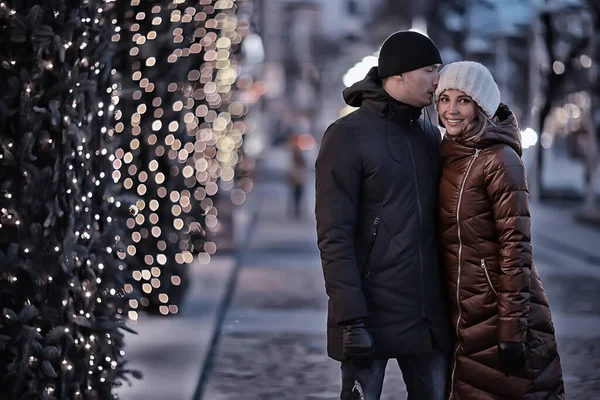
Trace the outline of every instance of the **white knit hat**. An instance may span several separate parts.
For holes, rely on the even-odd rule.
[[[489,118],[493,117],[500,103],[500,91],[490,71],[483,65],[479,63],[470,61],[461,61],[448,64],[441,71],[438,86],[435,93],[436,101],[436,106],[440,95],[447,89],[456,89],[462,91],[473,99],[481,108]]]

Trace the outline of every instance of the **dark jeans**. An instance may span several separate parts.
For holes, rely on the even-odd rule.
[[[445,400],[449,359],[446,355],[436,350],[430,353],[407,355],[396,359],[401,370],[408,393],[408,400]],[[342,385],[341,400],[378,400],[381,396],[387,360],[376,360],[369,369],[360,369],[349,363],[342,362]],[[363,397],[359,394],[362,390]]]

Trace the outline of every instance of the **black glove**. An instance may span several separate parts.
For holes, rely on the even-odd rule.
[[[498,346],[500,362],[503,371],[507,377],[514,374],[521,369],[525,368],[526,364],[526,345],[522,342],[500,342]]]
[[[373,341],[371,335],[366,328],[365,321],[362,319],[357,319],[343,324],[343,360],[351,363],[360,368],[369,368],[373,361],[374,350],[373,347]]]

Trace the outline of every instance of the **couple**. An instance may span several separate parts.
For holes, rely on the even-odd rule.
[[[380,399],[387,359],[397,359],[411,400],[565,399],[561,368],[547,299],[532,258],[527,181],[521,157],[520,133],[512,111],[500,101],[500,92],[490,72],[481,64],[466,61],[449,64],[440,70],[442,59],[436,46],[427,36],[405,31],[392,34],[381,47],[378,67],[373,67],[364,80],[345,90],[345,102],[360,109],[332,124],[325,133],[316,165],[316,210],[318,241],[329,302],[328,319],[328,354],[342,364],[342,399]],[[420,119],[423,108],[434,102],[445,131],[444,139],[428,117]]]

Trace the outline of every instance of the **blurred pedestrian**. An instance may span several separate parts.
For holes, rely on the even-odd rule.
[[[302,215],[302,208],[304,197],[305,187],[307,176],[307,163],[303,151],[298,144],[299,136],[291,136],[288,142],[288,146],[290,150],[290,164],[287,178],[290,189],[290,194],[288,204],[288,211],[291,218],[301,219]]]
[[[392,34],[382,45],[378,67],[372,68],[364,79],[344,91],[345,102],[359,109],[335,122],[325,132],[316,164],[316,212],[318,241],[329,302],[328,317],[328,355],[341,362],[342,378],[341,400],[353,399],[359,392],[365,400],[380,399],[387,359],[396,359],[402,371],[411,400],[444,400],[448,370],[451,336],[437,238],[437,198],[442,159],[440,150],[441,134],[431,122],[420,118],[423,108],[431,104],[438,81],[441,57],[437,47],[428,37],[415,32],[403,31]]]
[[[521,155],[520,133],[515,116],[507,106],[500,103],[500,92],[490,72],[480,63],[464,61],[447,65],[442,69],[435,100],[441,124],[447,129],[442,144],[444,166],[440,189],[440,217],[441,239],[451,312],[456,338],[451,368],[450,399],[506,400],[511,399],[565,399],[560,362],[548,302],[532,257],[528,187]]]

